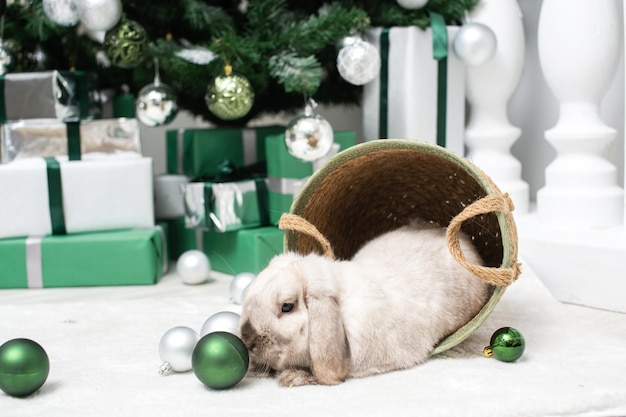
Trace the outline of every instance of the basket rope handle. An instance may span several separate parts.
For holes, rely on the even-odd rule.
[[[325,256],[331,259],[335,259],[334,254],[331,244],[315,226],[302,217],[294,214],[285,213],[280,216],[278,227],[283,230],[289,230],[305,234],[316,240],[321,247]]]
[[[481,214],[485,214],[498,211],[503,213],[506,221],[510,242],[516,242],[517,238],[516,227],[512,215],[514,209],[514,205],[508,193],[485,196],[464,208],[464,210],[452,219],[447,229],[446,237],[448,246],[451,254],[461,265],[487,283],[498,286],[507,286],[514,282],[520,274],[520,265],[517,261],[517,245],[511,245],[511,267],[505,268],[486,267],[469,263],[464,255],[460,246],[459,236],[461,227],[465,221]]]

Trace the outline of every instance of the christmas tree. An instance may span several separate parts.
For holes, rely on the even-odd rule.
[[[263,114],[303,109],[304,97],[314,97],[317,102],[327,104],[359,104],[361,87],[346,82],[338,73],[336,63],[338,47],[345,38],[359,33],[371,26],[430,26],[430,13],[438,13],[449,24],[459,24],[465,13],[473,8],[479,0],[430,0],[411,10],[399,5],[406,2],[367,0],[308,1],[282,0],[181,0],[176,2],[153,0],[13,0],[2,4],[3,33],[0,53],[6,52],[11,60],[9,72],[21,72],[57,69],[80,70],[97,74],[99,88],[135,94],[144,86],[153,82],[157,62],[160,79],[174,89],[179,107],[218,125],[244,125],[251,119]],[[254,95],[253,108],[240,119],[224,121],[208,110],[205,98],[208,83],[223,73],[227,65],[250,82]],[[125,55],[121,63],[115,62],[106,46],[108,37],[120,30],[121,23],[130,21],[145,31],[145,42],[139,49],[132,45],[117,45]],[[119,23],[104,31],[98,30],[115,8],[121,9]]]

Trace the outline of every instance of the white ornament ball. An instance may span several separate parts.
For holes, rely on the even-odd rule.
[[[428,0],[397,0],[397,3],[402,7],[409,10],[414,10],[419,9],[425,6],[428,2]]]
[[[194,349],[199,338],[199,334],[194,330],[188,327],[182,326],[178,326],[169,330],[161,337],[158,348],[158,351],[163,364],[160,369],[161,375],[171,370],[177,372],[185,372],[192,369],[191,358]]]
[[[256,275],[252,273],[248,272],[243,272],[234,276],[231,282],[230,287],[230,293],[231,301],[236,304],[241,305],[243,304],[245,297],[245,292],[249,284],[255,279]]]
[[[122,5],[121,0],[77,0],[78,12],[79,19],[86,28],[92,31],[107,31],[115,26],[119,22],[122,15]]]
[[[51,21],[61,26],[72,26],[78,23],[79,19],[77,3],[77,0],[43,0],[42,3],[44,12]]]
[[[381,63],[380,55],[375,46],[362,40],[357,40],[341,48],[337,57],[337,68],[343,79],[352,84],[357,85],[364,85],[374,80],[380,71]]]
[[[461,27],[453,39],[452,47],[454,52],[459,59],[466,64],[472,66],[478,66],[483,64],[490,60],[495,54],[497,46],[497,40],[493,31],[487,26],[481,23],[467,23]]]
[[[173,121],[178,112],[178,107],[176,94],[171,87],[166,84],[160,83],[156,84],[152,83],[145,86],[139,91],[136,102],[136,116],[141,122],[147,126],[153,127],[166,125]]]
[[[323,157],[329,153],[332,147],[334,140],[334,135],[332,127],[328,121],[320,115],[308,111],[304,114],[297,116],[288,123],[285,134],[285,142],[287,149],[291,155],[301,160],[308,162],[314,161]]]
[[[224,311],[213,314],[205,321],[200,332],[200,336],[202,337],[210,333],[221,331],[233,334],[239,337],[239,325],[240,315],[231,311]]]
[[[176,265],[176,270],[185,284],[191,284],[191,285],[204,283],[209,277],[211,271],[209,259],[205,253],[199,250],[190,250],[183,253],[178,259]]]

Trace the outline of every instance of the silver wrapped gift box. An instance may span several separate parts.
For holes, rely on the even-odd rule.
[[[216,232],[225,232],[262,226],[269,224],[266,178],[256,178],[246,180],[220,183],[214,182],[193,182],[185,185],[183,193],[185,212],[185,227],[190,228],[199,228]]]
[[[33,119],[9,122],[2,125],[0,153],[2,164],[15,160],[36,157],[51,157],[68,155],[68,126],[65,122],[55,119]],[[117,118],[115,119],[83,120],[79,122],[80,154],[114,154],[131,153],[142,154],[139,125],[136,119]]]
[[[9,73],[0,77],[0,83],[4,93],[0,97],[3,104],[0,108],[0,119],[4,121],[43,118],[57,118],[62,119],[74,117],[84,119],[101,118],[101,107],[99,93],[96,87],[96,80],[94,74],[81,71],[53,71]]]

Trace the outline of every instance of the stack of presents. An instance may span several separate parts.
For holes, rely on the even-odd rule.
[[[283,247],[283,233],[276,225],[281,214],[288,211],[295,195],[316,167],[291,156],[284,145],[284,127],[180,129],[166,131],[167,173],[155,175],[151,158],[142,154],[139,122],[131,116],[103,118],[92,98],[94,80],[86,74],[78,72],[48,71],[0,76],[0,197],[0,288],[33,288],[155,284],[167,270],[169,262],[188,250],[198,249],[207,253],[213,270],[231,274],[246,272],[258,273]],[[356,144],[355,132],[335,132],[334,153]]]

